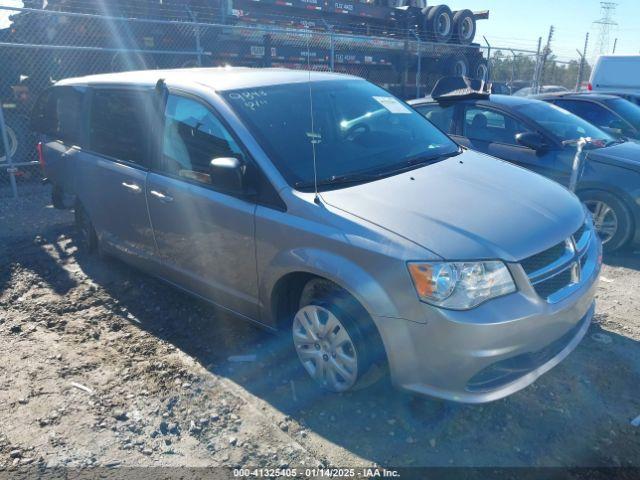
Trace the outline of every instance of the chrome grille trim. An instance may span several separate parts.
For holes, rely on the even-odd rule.
[[[579,287],[582,279],[583,273],[595,260],[588,258],[588,249],[592,239],[593,231],[587,220],[574,234],[564,241],[565,251],[561,256],[547,265],[530,273],[526,272],[531,285],[539,296],[549,303],[557,303],[568,296]],[[548,251],[544,251],[522,261],[523,264],[528,263],[536,256],[544,255]],[[566,278],[566,284],[564,279],[557,279],[561,275]],[[558,249],[558,244],[550,249]],[[555,285],[560,280],[561,286]],[[569,270],[571,275],[566,275]]]

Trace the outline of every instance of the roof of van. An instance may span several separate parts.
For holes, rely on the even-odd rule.
[[[215,68],[208,68],[151,70],[124,72],[94,75],[67,79],[59,81],[56,85],[104,85],[127,84],[145,86],[154,86],[160,78],[170,83],[184,81],[195,82],[219,91],[247,88],[253,88],[273,85],[308,82],[310,77],[313,81],[321,81],[343,79],[358,79],[358,77],[342,74],[323,72],[309,72],[305,70],[294,70],[278,68],[213,67]]]

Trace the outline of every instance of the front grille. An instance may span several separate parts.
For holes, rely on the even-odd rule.
[[[561,290],[570,284],[572,279],[571,270],[570,268],[563,272],[548,279],[534,285],[535,290],[542,298],[547,298]]]
[[[580,276],[574,277],[573,273],[583,269],[587,260],[587,253],[583,254],[586,244],[581,245],[578,252],[578,244],[587,231],[587,227],[584,223],[568,240],[557,244],[548,249],[520,261],[522,267],[532,283],[534,289],[539,296],[550,301],[552,296],[578,281]],[[587,244],[589,236],[583,238]]]
[[[564,241],[538,254],[536,254],[522,261],[521,264],[527,274],[529,275],[547,266],[560,259],[566,253],[566,245]]]

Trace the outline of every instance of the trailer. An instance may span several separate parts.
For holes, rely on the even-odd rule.
[[[473,12],[465,9],[453,12],[447,5],[427,6],[424,0],[113,0],[106,2],[99,0],[24,0],[24,8],[13,10],[11,27],[0,31],[0,40],[5,46],[0,49],[0,96],[7,118],[11,149],[16,157],[22,158],[28,132],[25,119],[38,92],[57,79],[95,73],[140,69],[227,65],[262,67],[310,68],[316,70],[332,70],[361,76],[388,89],[402,98],[412,98],[444,75],[463,75],[486,79],[488,73],[487,62],[479,45],[475,43],[476,22],[490,18],[488,11]]]

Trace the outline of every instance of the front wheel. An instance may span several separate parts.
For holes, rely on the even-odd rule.
[[[301,296],[299,309],[295,315],[292,324],[293,343],[301,364],[310,376],[322,387],[333,392],[343,392],[367,386],[374,378],[373,367],[382,363],[382,351],[380,338],[376,328],[366,312],[354,298],[333,283],[323,280],[312,280],[305,287]]]
[[[633,223],[631,215],[625,204],[614,195],[603,191],[591,191],[580,194],[581,199],[593,216],[593,219],[596,230],[602,241],[604,250],[608,252],[612,252],[621,248],[627,243],[632,234]]]

